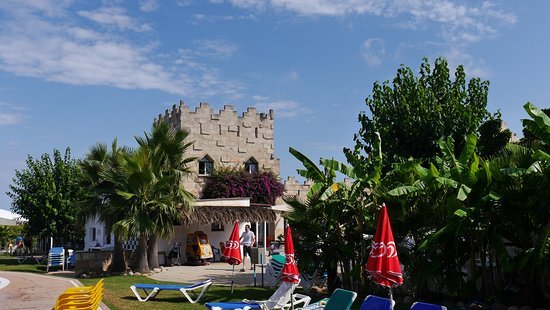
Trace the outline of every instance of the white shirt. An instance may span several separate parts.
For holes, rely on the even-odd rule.
[[[242,244],[246,246],[251,246],[253,243],[255,236],[255,234],[251,231],[246,232],[246,231],[242,233],[241,237],[242,241],[243,239]]]

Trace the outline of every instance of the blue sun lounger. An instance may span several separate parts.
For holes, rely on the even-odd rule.
[[[130,287],[133,292],[139,301],[145,302],[151,298],[155,297],[160,291],[164,290],[181,291],[190,303],[195,303],[199,301],[201,297],[205,294],[213,283],[212,278],[204,281],[195,283],[190,285],[176,284],[135,284]],[[143,290],[147,296],[143,298],[139,295],[138,289]]]
[[[233,310],[237,309],[248,310],[252,310],[261,309],[261,305],[257,303],[235,302],[210,302],[205,304],[206,307],[211,310]]]

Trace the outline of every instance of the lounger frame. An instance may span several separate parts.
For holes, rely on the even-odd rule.
[[[132,291],[137,298],[141,302],[145,302],[154,297],[161,291],[165,290],[180,291],[187,299],[191,303],[197,303],[201,298],[209,289],[213,282],[212,278],[204,281],[195,283],[190,285],[176,284],[135,284],[130,287]],[[143,290],[147,297],[142,298],[137,289]],[[200,289],[201,289],[199,293],[195,292]]]

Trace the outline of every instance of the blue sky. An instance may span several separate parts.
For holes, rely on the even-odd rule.
[[[299,164],[287,151],[291,145],[315,160],[324,157],[343,159],[341,148],[352,145],[353,134],[358,131],[357,114],[366,108],[363,100],[371,94],[373,82],[392,79],[401,63],[417,71],[424,56],[432,61],[439,56],[445,56],[452,66],[464,64],[468,77],[478,76],[491,81],[488,109],[493,112],[500,108],[504,119],[512,130],[521,133],[520,119],[528,117],[521,107],[528,100],[540,107],[548,107],[550,92],[550,22],[548,17],[550,2],[544,1],[356,0],[209,0],[141,1],[1,0],[0,6],[0,208],[9,210],[11,202],[5,193],[12,182],[15,169],[24,169],[27,154],[37,157],[54,149],[72,148],[73,157],[80,158],[97,142],[109,142],[116,138],[124,145],[134,146],[134,136],[150,130],[153,119],[181,100],[192,108],[205,101],[218,110],[228,103],[241,112],[251,105],[261,110],[275,109],[275,139],[277,156],[281,158],[281,177],[293,176]]]

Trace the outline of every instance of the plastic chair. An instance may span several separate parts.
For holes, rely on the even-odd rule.
[[[330,310],[349,310],[357,296],[357,293],[355,292],[343,289],[336,289],[328,299],[326,298],[320,301],[303,308],[305,310],[315,310],[319,309]]]
[[[447,310],[447,308],[445,306],[434,304],[422,302],[416,302],[414,303],[413,303],[410,309],[413,310]]]
[[[213,260],[214,262],[218,261],[217,262],[223,261],[221,259],[221,253],[220,249],[217,248],[212,246]]]
[[[343,289],[336,289],[331,296],[323,309],[328,310],[346,310],[350,309],[350,308],[357,296],[357,293],[355,292]]]
[[[360,310],[391,310],[395,303],[393,300],[377,296],[372,295],[368,295],[365,299],[361,305]]]
[[[49,272],[50,267],[60,267],[64,272],[65,268],[65,251],[63,247],[52,247],[49,252],[48,256],[48,260],[47,264],[46,273]]]

